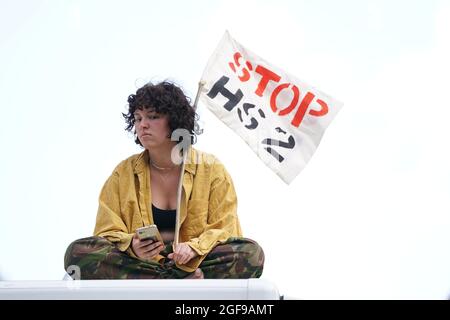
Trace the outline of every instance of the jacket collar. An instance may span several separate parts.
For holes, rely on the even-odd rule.
[[[190,146],[188,151],[187,152],[187,157],[185,163],[185,170],[194,175],[196,174],[198,159],[198,152],[191,146]]]

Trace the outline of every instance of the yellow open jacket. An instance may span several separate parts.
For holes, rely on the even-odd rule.
[[[184,170],[181,199],[179,211],[179,243],[186,242],[199,254],[185,265],[176,265],[181,269],[190,272],[194,271],[205,257],[218,243],[226,241],[231,236],[243,236],[237,214],[237,199],[232,179],[221,162],[212,155],[197,150],[191,147],[188,152]],[[116,244],[121,251],[125,251],[134,256],[130,246],[135,230],[140,227],[153,224],[153,218],[151,206],[152,201],[150,182],[149,156],[147,151],[130,157],[119,164],[105,183],[101,191],[94,235],[103,237]],[[160,261],[163,256],[159,255],[154,260]]]

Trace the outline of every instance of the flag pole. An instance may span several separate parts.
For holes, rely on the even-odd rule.
[[[180,217],[181,198],[182,192],[182,187],[184,175],[186,158],[187,158],[187,153],[186,151],[183,155],[182,165],[180,171],[181,172],[177,190],[177,196],[176,217],[176,222],[174,238],[173,246],[173,250],[175,250],[175,248],[178,244],[179,240]]]
[[[177,196],[176,218],[176,222],[174,240],[173,244],[174,250],[177,245],[178,245],[179,239],[180,217],[181,196],[182,194],[182,186],[184,174],[186,158],[187,158],[187,153],[186,151],[184,155],[183,153],[183,162],[182,162],[180,178],[178,185]],[[196,111],[200,95],[203,88],[205,84],[205,81],[200,80],[198,84],[198,88],[196,96],[193,107],[194,111]]]
[[[205,81],[200,80],[198,85],[198,89],[194,103],[193,107],[194,109],[194,111],[196,111],[198,103],[199,98],[202,90],[205,84]]]

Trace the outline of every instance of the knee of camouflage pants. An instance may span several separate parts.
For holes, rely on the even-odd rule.
[[[262,275],[264,264],[264,254],[263,250],[258,243],[251,239],[239,237],[231,237],[224,243],[217,245],[207,256],[200,266],[206,279],[239,279],[258,278]]]
[[[64,268],[67,272],[73,279],[77,278],[77,272],[79,272],[81,266],[79,265],[81,260],[86,257],[94,253],[98,253],[103,251],[105,254],[115,248],[113,244],[104,238],[94,236],[80,239],[73,241],[68,247],[65,254],[64,259]],[[103,257],[99,256],[98,258],[100,259]],[[93,257],[92,260],[96,260]]]
[[[243,238],[248,242],[243,246],[242,246],[240,250],[242,253],[241,257],[245,260],[245,264],[250,265],[252,272],[249,276],[249,278],[259,278],[262,274],[264,266],[265,256],[262,247],[255,241],[247,238]]]

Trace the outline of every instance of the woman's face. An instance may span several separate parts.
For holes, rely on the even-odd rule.
[[[160,146],[168,143],[171,141],[168,137],[170,133],[170,129],[168,125],[168,119],[167,115],[158,114],[150,109],[146,109],[140,110],[139,109],[134,112],[135,126],[137,136],[142,145],[147,149]]]

